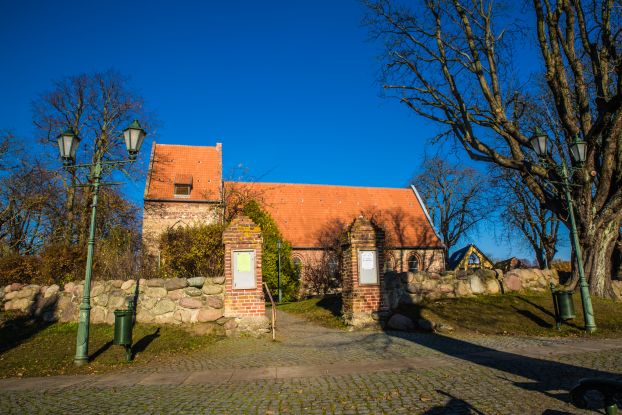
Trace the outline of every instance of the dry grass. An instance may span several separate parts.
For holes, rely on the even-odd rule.
[[[136,324],[133,333],[133,349],[135,356],[132,362],[126,362],[124,349],[120,346],[112,345],[113,327],[106,325],[91,325],[89,347],[91,361],[80,368],[73,365],[77,328],[77,323],[58,323],[47,325],[18,317],[5,314],[0,321],[0,377],[21,377],[95,373],[101,373],[124,367],[158,361],[182,353],[198,350],[215,342],[218,338],[195,336],[177,327]]]

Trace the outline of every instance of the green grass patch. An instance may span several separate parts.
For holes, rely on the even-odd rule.
[[[572,295],[577,318],[562,324],[561,331],[556,329],[551,294],[543,293],[492,295],[437,300],[425,302],[418,305],[401,306],[398,311],[416,320],[423,317],[436,322],[448,323],[459,332],[530,336],[588,336],[583,329],[583,314],[579,293]],[[598,298],[592,298],[594,313],[598,329],[592,336],[607,337],[622,337],[622,303]]]
[[[521,294],[511,293],[503,295],[488,295],[427,301],[421,304],[402,306],[396,311],[412,318],[415,322],[420,318],[426,318],[436,323],[446,323],[454,327],[457,333],[470,334],[493,334],[527,336],[586,336],[583,326],[583,315],[579,292],[572,295],[577,318],[562,324],[561,331],[556,329],[551,295],[547,292]],[[306,319],[324,326],[342,329],[346,327],[341,317],[341,298],[338,294],[324,297],[316,297],[302,301],[279,305],[278,309],[302,316]],[[598,298],[592,298],[594,312],[598,329],[592,336],[603,337],[622,337],[622,303]]]
[[[112,345],[114,327],[107,325],[90,325],[89,354],[91,361],[82,367],[76,367],[73,362],[76,344],[77,323],[56,323],[47,325],[7,314],[0,321],[0,377],[22,377],[95,373],[101,373],[124,367],[159,361],[178,354],[198,350],[217,341],[218,338],[211,336],[196,336],[180,328],[170,326],[137,324],[133,331],[133,342],[134,360],[126,363],[125,350],[120,346]]]
[[[294,314],[299,315],[310,321],[314,322],[326,327],[332,328],[345,329],[347,326],[341,317],[341,306],[342,304],[340,295],[328,295],[323,297],[315,297],[305,300],[278,305],[277,309]]]

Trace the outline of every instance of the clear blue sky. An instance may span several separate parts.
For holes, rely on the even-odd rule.
[[[241,164],[253,175],[265,181],[396,187],[404,187],[417,168],[426,149],[426,140],[435,134],[436,128],[416,117],[406,108],[395,101],[380,97],[378,44],[368,41],[367,29],[361,24],[364,8],[356,0],[236,1],[141,1],[131,2],[37,1],[21,0],[0,2],[0,57],[3,63],[0,72],[0,129],[9,129],[24,137],[32,137],[31,103],[41,93],[50,89],[54,80],[70,75],[114,69],[129,77],[131,87],[144,97],[148,109],[157,115],[161,127],[150,135],[161,143],[208,145],[223,142],[224,175]],[[474,240],[487,252],[499,257],[529,253],[494,240],[489,231],[484,230]],[[127,186],[131,197],[140,204],[144,180]]]

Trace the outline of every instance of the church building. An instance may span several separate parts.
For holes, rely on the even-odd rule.
[[[222,181],[222,145],[208,146],[167,145],[153,143],[144,197],[143,246],[151,255],[157,255],[160,235],[166,228],[201,223],[212,223],[225,220],[228,201],[243,197],[256,200],[273,218],[283,236],[292,246],[293,261],[301,268],[303,275],[305,267],[319,260],[326,248],[327,240],[352,223],[361,214],[375,223],[385,231],[384,271],[423,271],[440,272],[444,270],[444,247],[431,222],[424,204],[415,187],[403,188],[386,188],[306,184]]]

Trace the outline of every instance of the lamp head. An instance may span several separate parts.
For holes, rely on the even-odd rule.
[[[534,134],[530,139],[530,143],[535,152],[538,157],[544,157],[547,153],[547,142],[548,136],[538,127],[536,127]]]
[[[135,160],[144,140],[146,133],[142,128],[137,120],[134,120],[127,128],[123,130],[124,138],[125,143],[130,160]]]
[[[78,136],[74,132],[72,128],[68,128],[65,132],[59,134],[57,138],[58,142],[60,156],[62,160],[64,165],[68,166],[74,164],[76,160],[76,153],[80,140]]]

